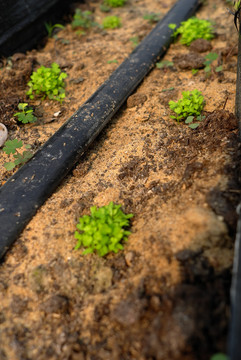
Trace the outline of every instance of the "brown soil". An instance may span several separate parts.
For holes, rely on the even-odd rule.
[[[174,60],[174,66],[163,69],[154,68],[58,189],[39,210],[7,255],[0,268],[0,360],[88,359],[123,360],[207,359],[216,352],[225,352],[229,314],[229,293],[236,221],[235,207],[240,199],[240,150],[236,120],[233,114],[235,96],[237,37],[232,18],[226,10],[226,1],[210,0],[196,13],[199,18],[209,18],[215,21],[216,38],[208,44],[198,42],[189,49],[177,43],[172,45],[164,60]],[[129,39],[137,36],[141,41],[154,25],[142,18],[148,12],[165,14],[176,1],[129,0],[123,8],[112,9],[111,14],[121,15],[123,25],[120,29],[104,31],[93,27],[84,35],[79,35],[68,25],[56,35],[58,39],[50,38],[43,48],[23,54],[16,54],[2,61],[1,78],[0,121],[8,127],[10,139],[17,138],[37,150],[110,75],[133,50],[133,44]],[[122,204],[123,211],[134,213],[129,240],[122,252],[101,258],[94,254],[83,257],[80,251],[74,251],[75,241],[73,234],[78,217],[89,212],[90,205],[105,206],[110,201]],[[30,102],[25,93],[31,72],[41,65],[49,66],[55,60],[67,74],[66,100],[61,106],[58,102],[36,99]],[[168,100],[180,98],[182,90],[201,90],[206,100],[205,120],[195,131],[182,123],[178,124],[170,118]],[[35,124],[19,125],[13,117],[19,102],[25,101],[32,105],[38,118]],[[201,59],[210,51],[219,53],[217,65],[223,63],[223,71],[206,76]],[[94,10],[95,20],[100,23],[106,14],[100,11],[100,1],[94,1],[80,7]],[[2,184],[12,175],[2,167],[8,156],[1,151],[0,172]],[[200,69],[195,76],[191,71],[192,67]]]

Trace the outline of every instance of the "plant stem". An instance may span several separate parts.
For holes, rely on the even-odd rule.
[[[238,21],[239,25],[238,38],[238,51],[237,66],[237,70],[236,89],[236,93],[235,110],[235,114],[238,120],[239,126],[239,131],[241,134],[241,27],[240,14],[239,12]]]

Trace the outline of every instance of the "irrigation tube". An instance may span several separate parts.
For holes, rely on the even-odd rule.
[[[236,237],[235,242],[234,257],[233,270],[231,292],[231,317],[229,335],[229,352],[230,360],[241,360],[241,347],[240,343],[241,337],[241,202],[237,208],[237,212],[239,216],[237,227]]]
[[[69,171],[80,158],[88,147],[129,96],[148,73],[159,58],[164,55],[172,40],[173,31],[167,26],[171,23],[179,24],[194,14],[200,4],[200,0],[179,0],[167,14],[132,53],[116,70],[110,77],[66,122],[44,145],[29,162],[19,169],[0,189],[0,260],[39,208],[54,191]]]

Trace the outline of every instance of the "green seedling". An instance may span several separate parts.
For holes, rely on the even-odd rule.
[[[65,88],[64,90],[65,85],[64,80],[67,76],[67,74],[61,71],[58,64],[52,62],[51,68],[46,68],[45,66],[41,66],[37,71],[32,73],[31,77],[31,81],[28,82],[29,90],[26,92],[30,99],[34,99],[34,95],[41,95],[43,100],[47,97],[50,99],[59,101],[61,104],[65,97]]]
[[[228,360],[229,358],[228,356],[222,353],[218,353],[214,355],[213,355],[210,360]]]
[[[180,43],[184,45],[189,46],[194,40],[202,38],[203,39],[210,40],[214,38],[214,30],[212,25],[210,21],[196,18],[197,17],[193,17],[183,22],[182,21],[180,27],[174,32],[173,36],[176,37],[180,35]],[[172,30],[175,29],[176,25],[174,24],[169,24],[169,26]]]
[[[86,29],[88,29],[92,27],[97,26],[97,23],[93,21],[93,15],[91,11],[81,11],[81,9],[76,9],[75,13],[73,17],[73,21],[72,21],[71,25],[73,29],[80,27]]]
[[[213,69],[212,65],[214,61],[218,59],[219,55],[217,53],[213,53],[211,52],[205,56],[206,61],[204,63],[205,66],[204,71],[208,74],[206,75],[210,75]],[[218,66],[214,68],[215,73],[216,72],[219,72],[223,70],[222,66]]]
[[[160,13],[148,13],[144,15],[143,18],[143,19],[147,20],[150,24],[157,23],[160,19]]]
[[[169,100],[169,105],[170,109],[176,114],[170,117],[174,119],[178,122],[181,120],[185,120],[189,116],[199,116],[201,113],[205,104],[205,102],[201,92],[196,89],[192,91],[186,91],[182,92],[182,98],[175,102],[171,100],[170,102]]]
[[[199,71],[199,69],[193,69],[191,70],[193,75],[196,75]]]
[[[130,42],[131,41],[134,48],[138,46],[139,42],[139,37],[137,36],[130,38]]]
[[[56,24],[52,25],[51,21],[50,23],[46,22],[45,25],[46,31],[47,29],[48,37],[51,38],[53,33],[54,29],[64,29],[64,26],[61,24]]]
[[[28,107],[28,103],[19,103],[18,105],[18,109],[22,111],[20,112],[18,112],[13,115],[16,116],[18,121],[22,122],[24,124],[28,123],[32,123],[36,121],[37,119],[33,114],[33,109],[32,109]]]
[[[10,140],[6,141],[3,150],[6,154],[10,156],[13,155],[14,161],[12,161],[4,163],[4,166],[7,171],[9,171],[13,170],[16,166],[21,165],[22,165],[30,159],[33,155],[31,151],[26,150],[22,152],[20,152],[16,149],[19,149],[23,147],[27,149],[29,149],[32,147],[29,145],[25,145],[23,146],[23,144],[21,140],[19,141],[16,139],[12,140]]]
[[[108,16],[104,18],[102,24],[104,29],[113,29],[121,27],[122,23],[121,25],[121,19],[117,16]]]
[[[174,90],[174,87],[169,87],[171,88],[162,89],[161,92],[165,92]]]
[[[82,246],[87,249],[83,250],[83,255],[95,252],[100,256],[104,256],[111,252],[117,253],[118,251],[123,249],[123,243],[127,241],[128,236],[131,232],[124,229],[129,226],[129,219],[133,217],[133,214],[124,214],[121,209],[121,205],[117,205],[111,202],[109,204],[98,209],[94,205],[90,210],[92,215],[85,215],[79,219],[79,223],[77,225],[77,230],[74,235],[77,240],[77,243],[74,249],[78,249]]]
[[[125,4],[127,0],[104,0],[104,4],[111,7],[121,7],[125,5],[123,4]]]
[[[195,129],[201,124],[199,123],[205,119],[205,116],[200,115],[196,117],[196,120],[194,116],[188,116],[185,121],[185,124],[189,124],[188,125],[191,129]],[[196,121],[198,122],[193,122]]]
[[[162,60],[164,61],[158,62],[156,63],[156,67],[160,69],[171,67],[173,67],[174,63],[172,61],[166,60]]]
[[[114,60],[108,60],[107,63],[110,64],[114,63],[118,63],[118,60],[116,59],[112,59]]]
[[[100,7],[100,11],[105,12],[106,13],[111,11],[111,8],[108,6],[104,4],[101,4]]]

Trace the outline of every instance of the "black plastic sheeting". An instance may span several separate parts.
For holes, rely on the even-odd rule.
[[[45,22],[51,22],[59,21],[59,19],[65,12],[69,10],[69,7],[72,0],[14,0],[0,0],[0,56],[8,56],[17,51],[25,51],[36,45],[46,33]]]
[[[0,189],[0,258],[3,256],[39,208],[54,191],[88,147],[129,96],[152,68],[154,63],[165,53],[172,40],[172,30],[167,26],[171,23],[179,24],[193,15],[199,5],[199,0],[179,0],[167,14],[133,52],[117,69],[110,77],[66,122],[44,145],[29,162],[19,169]]]

